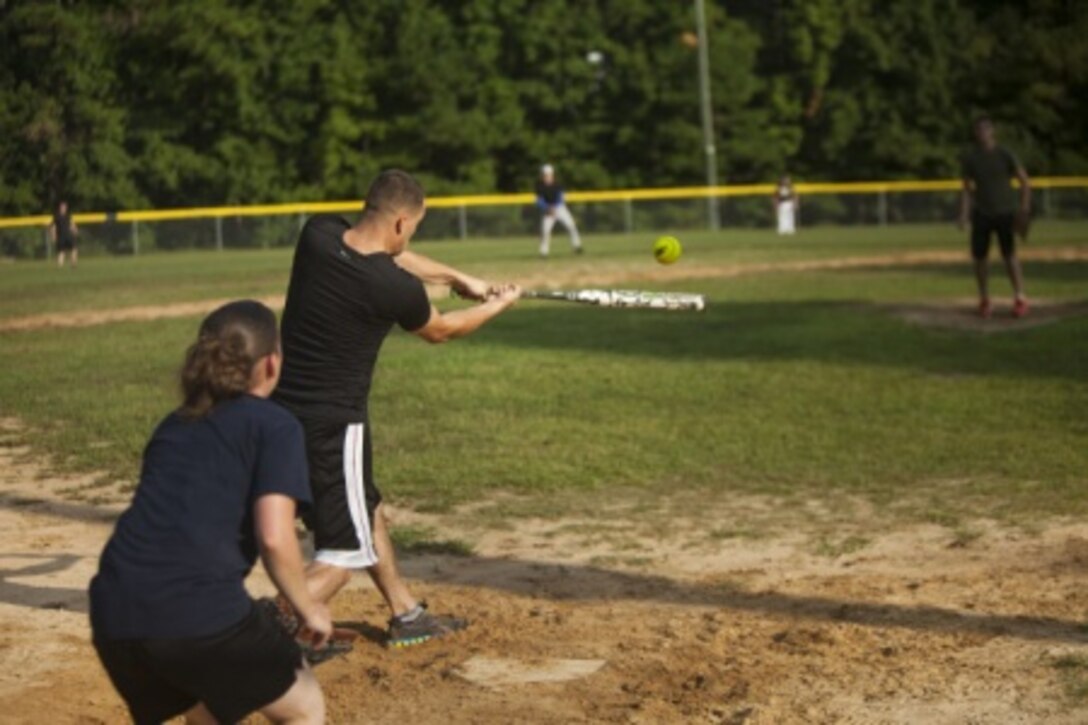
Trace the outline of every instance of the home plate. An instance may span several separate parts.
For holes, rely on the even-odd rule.
[[[535,683],[552,683],[570,681],[588,676],[596,672],[605,664],[605,660],[595,659],[566,659],[544,658],[520,659],[493,657],[478,655],[470,658],[460,665],[456,671],[459,676],[473,683],[488,687],[499,687]]]

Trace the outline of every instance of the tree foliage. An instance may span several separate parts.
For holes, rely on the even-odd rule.
[[[0,0],[0,214],[36,213],[63,194],[83,208],[109,209],[358,197],[367,179],[383,167],[398,166],[415,171],[433,193],[524,190],[542,161],[557,163],[568,186],[590,188],[700,184],[704,177],[692,3],[651,0],[376,0]],[[915,0],[907,4],[868,0],[719,0],[709,3],[709,44],[720,179],[739,182],[765,181],[786,170],[809,180],[951,176],[973,114],[991,112],[1032,173],[1088,173],[1088,3],[1071,0]]]

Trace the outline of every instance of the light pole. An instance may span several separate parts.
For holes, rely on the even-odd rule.
[[[708,41],[705,12],[705,0],[695,0],[695,8],[697,31],[699,83],[704,148],[708,191],[708,225],[711,230],[718,230],[720,225],[718,201],[712,190],[717,184],[716,150],[714,138],[709,70]]]

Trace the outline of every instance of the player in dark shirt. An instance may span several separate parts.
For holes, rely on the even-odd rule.
[[[572,249],[577,255],[584,251],[575,220],[565,202],[565,194],[563,188],[556,179],[554,168],[551,164],[546,164],[541,167],[540,177],[536,186],[536,204],[542,215],[541,224],[541,239],[539,251],[542,257],[547,257],[549,253],[551,234],[557,221],[564,226],[570,235]]]
[[[67,201],[61,200],[58,205],[48,229],[51,239],[56,246],[58,267],[64,267],[66,254],[70,254],[72,268],[76,267],[78,263],[78,250],[77,246],[78,228],[71,215]]]
[[[281,407],[267,400],[277,381],[281,363],[275,314],[259,302],[241,301],[224,305],[203,321],[197,340],[188,350],[181,374],[184,403],[158,425],[145,449],[139,483],[130,507],[124,512],[102,554],[98,572],[90,586],[91,621],[95,648],[136,723],[162,722],[184,713],[194,722],[236,722],[258,709],[274,722],[323,722],[324,704],[319,685],[304,662],[300,648],[266,607],[257,606],[244,589],[244,581],[259,555],[277,588],[299,614],[319,647],[333,631],[327,607],[310,596],[294,524],[296,505],[310,502],[303,436],[299,423]]]
[[[494,286],[405,249],[426,212],[422,187],[404,171],[385,171],[370,185],[361,219],[353,226],[337,216],[313,216],[303,228],[296,250],[282,323],[285,369],[275,398],[297,416],[304,426],[314,506],[305,521],[314,533],[315,559],[308,572],[311,593],[325,602],[346,584],[352,571],[366,568],[391,610],[388,642],[392,647],[412,644],[462,628],[464,621],[431,614],[410,592],[398,571],[372,469],[371,429],[367,402],[373,371],[382,342],[394,324],[435,344],[467,335],[515,303],[521,292],[515,285]],[[478,305],[441,314],[428,300],[423,282],[450,285],[460,296],[480,301]]]
[[[985,116],[976,120],[973,126],[976,144],[962,159],[963,192],[961,196],[960,227],[964,228],[970,221],[971,233],[971,251],[974,262],[979,297],[978,314],[986,319],[992,311],[988,290],[988,258],[992,235],[996,233],[1006,269],[1014,291],[1013,317],[1021,317],[1028,313],[1028,305],[1024,290],[1022,273],[1015,249],[1014,226],[1025,230],[1031,209],[1031,189],[1028,175],[1013,153],[997,143],[993,122]],[[1014,178],[1019,180],[1019,202],[1010,182]]]

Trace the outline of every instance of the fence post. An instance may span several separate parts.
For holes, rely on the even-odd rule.
[[[133,255],[136,256],[139,254],[139,244],[138,221],[133,220],[132,224],[131,233],[132,239],[132,245]]]
[[[215,227],[216,247],[217,251],[223,251],[222,217],[218,215],[215,218]]]
[[[1049,219],[1051,216],[1051,190],[1050,185],[1043,187],[1043,216]]]
[[[52,256],[51,244],[49,232],[49,227],[43,227],[43,239],[45,251],[45,256],[46,260],[50,260]]]
[[[458,218],[459,236],[461,240],[466,240],[468,235],[467,214],[466,205],[462,204],[458,206]]]
[[[633,205],[631,197],[626,197],[623,202],[624,224],[625,233],[632,233],[634,228],[633,213]]]
[[[887,196],[886,191],[882,189],[878,194],[878,224],[883,227],[887,225]]]

